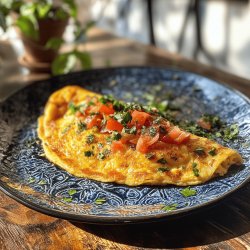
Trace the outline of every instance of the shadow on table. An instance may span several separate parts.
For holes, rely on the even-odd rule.
[[[228,240],[245,234],[250,231],[250,206],[249,202],[250,192],[250,186],[249,184],[216,206],[210,209],[206,209],[198,213],[174,220],[154,223],[127,225],[89,225],[71,222],[76,226],[90,233],[102,238],[116,242],[132,246],[152,248],[180,248],[212,244]]]

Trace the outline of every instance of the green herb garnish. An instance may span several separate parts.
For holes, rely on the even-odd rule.
[[[111,151],[107,149],[106,149],[102,152],[98,153],[97,157],[99,160],[103,160],[109,155]]]
[[[151,137],[153,137],[157,134],[157,130],[153,127],[150,127],[149,129],[149,133]]]
[[[223,139],[227,141],[230,140],[236,139],[239,133],[239,128],[237,124],[234,124],[230,125],[230,126],[226,128],[221,132],[223,136]]]
[[[159,170],[157,171],[164,172],[169,171],[171,170],[167,167],[161,167],[157,169]]]
[[[85,151],[84,154],[87,158],[88,157],[94,156],[94,155],[93,151]]]
[[[160,122],[161,122],[163,118],[161,117],[157,117],[153,122],[153,124],[160,124]]]
[[[145,154],[145,157],[148,159],[152,159],[155,155],[155,153],[151,153],[153,152]]]
[[[205,155],[205,153],[204,148],[200,147],[201,148],[196,148],[194,151],[196,154],[200,156]]]
[[[205,114],[200,118],[204,121],[209,123],[210,125],[211,123],[211,127],[214,128],[220,128],[224,125],[223,124],[219,116],[209,114]]]
[[[187,187],[183,189],[179,192],[185,197],[193,196],[198,192],[194,189],[191,189],[190,187]]]
[[[162,207],[162,210],[167,211],[171,211],[176,210],[176,209],[178,205],[179,204],[170,204],[172,205],[167,205]]]
[[[62,133],[62,135],[66,134],[69,130],[71,127],[71,125],[66,126],[64,129],[63,129],[61,133]]]
[[[78,132],[82,132],[82,131],[86,130],[87,126],[84,122],[80,121],[79,121],[77,125],[78,129]]]
[[[161,158],[157,160],[157,163],[166,164],[167,162],[165,158]]]
[[[106,202],[106,199],[104,198],[97,198],[94,203],[98,205],[101,205]]]
[[[120,140],[122,136],[121,135],[119,132],[115,131],[112,133],[112,139],[115,140]]]
[[[193,172],[196,177],[199,177],[199,169],[197,167],[197,163],[193,162],[192,165]]]
[[[208,152],[211,156],[215,156],[216,154],[216,148],[215,147],[213,148]]]
[[[74,195],[77,191],[75,189],[71,189],[69,190],[68,191],[69,196],[70,195]]]
[[[47,183],[46,180],[41,180],[37,183],[40,185],[45,185]]]
[[[115,119],[119,122],[124,126],[126,126],[128,122],[132,120],[132,116],[131,116],[130,112],[118,112],[120,113],[115,113],[114,118]]]
[[[30,177],[28,180],[28,184],[29,182],[30,184],[36,182],[36,179],[34,177]]]
[[[65,202],[72,202],[72,197],[63,197],[62,201],[63,200]]]
[[[99,143],[97,144],[98,148],[103,148],[103,144],[101,143]]]
[[[132,134],[136,134],[137,131],[136,126],[131,127],[133,128],[123,128],[123,132],[122,130],[123,133]]]
[[[92,134],[91,134],[87,136],[86,139],[86,143],[89,144],[93,143],[95,140],[95,136]]]
[[[73,102],[70,102],[68,106],[69,110],[70,110],[71,114],[75,114],[78,109],[76,105],[75,106]]]

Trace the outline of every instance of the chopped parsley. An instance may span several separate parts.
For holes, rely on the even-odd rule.
[[[94,203],[98,205],[101,205],[106,202],[106,199],[104,198],[97,198]]]
[[[69,110],[70,110],[71,114],[75,114],[76,112],[77,110],[78,112],[78,107],[76,105],[75,106],[73,102],[70,102],[68,106]]]
[[[92,101],[89,101],[88,104],[88,106],[94,106],[96,104]]]
[[[215,156],[216,154],[216,148],[214,147],[208,152],[211,156]]]
[[[201,119],[206,122],[210,124],[212,128],[221,128],[223,124],[219,116],[209,114],[206,114],[202,115]]]
[[[157,132],[156,128],[152,127],[149,128],[149,133],[151,137],[154,137],[157,133]]]
[[[36,182],[36,179],[34,177],[30,177],[28,180],[28,184],[29,182],[30,184]]]
[[[103,154],[105,153],[99,152],[101,153],[98,153],[97,157],[99,160],[103,160],[107,157]]]
[[[119,122],[124,126],[126,126],[128,122],[130,122],[132,120],[132,116],[131,116],[130,112],[119,112],[114,114],[114,119],[115,119]]]
[[[84,122],[80,121],[79,121],[77,125],[79,133],[80,132],[81,132],[85,130],[86,130],[87,126]]]
[[[87,158],[88,157],[94,156],[94,155],[93,151],[85,151],[84,154]]]
[[[200,147],[198,149],[197,147],[194,151],[197,155],[201,156],[205,155],[205,153],[204,148]]]
[[[72,202],[72,197],[63,197],[62,201],[63,200],[65,202]]]
[[[45,179],[44,181],[43,179],[39,181],[38,184],[41,185],[45,185],[47,183]]]
[[[91,134],[87,136],[86,139],[86,143],[88,144],[92,144],[95,140],[95,136],[92,134]]]
[[[131,127],[133,128],[123,128],[123,132],[122,130],[123,133],[132,134],[136,134],[137,131],[136,126]]]
[[[68,132],[71,127],[71,125],[69,125],[65,127],[62,131],[62,135],[63,135]]]
[[[71,189],[69,190],[68,191],[69,196],[70,195],[74,195],[77,191],[75,189]]]
[[[165,158],[161,158],[157,160],[157,163],[164,164],[168,163],[167,162]]]
[[[107,144],[111,144],[113,140],[114,139],[110,136],[109,136],[107,137],[106,138]]]
[[[199,177],[199,169],[197,167],[197,163],[193,162],[192,164],[192,168],[193,172],[196,177]]]
[[[197,191],[194,189],[189,188],[191,187],[187,187],[183,189],[179,192],[185,197],[187,197],[196,195]]]
[[[162,210],[167,211],[171,211],[176,210],[176,209],[178,205],[179,204],[173,204],[169,205],[166,205],[162,207]]]
[[[97,157],[99,160],[103,160],[112,152],[110,150],[106,149],[104,150],[103,151],[103,152],[98,153]]]
[[[103,144],[101,143],[99,143],[97,144],[98,148],[103,148]]]
[[[237,124],[233,124],[223,130],[221,133],[224,140],[228,141],[231,140],[236,139],[239,133],[239,128]]]
[[[103,95],[103,96],[99,98],[99,101],[103,104],[105,104],[109,102],[114,102],[115,101],[113,97],[114,96],[108,95]]]
[[[144,156],[148,159],[152,159],[155,155],[155,153],[154,153],[150,152],[152,153],[148,153]]]
[[[153,124],[160,124],[160,122],[161,122],[163,118],[161,117],[157,117],[153,122]]]
[[[122,136],[121,135],[119,132],[115,131],[112,133],[112,139],[115,140],[120,140]]]
[[[171,170],[167,167],[161,167],[157,169],[159,170],[157,171],[162,172],[166,172]]]

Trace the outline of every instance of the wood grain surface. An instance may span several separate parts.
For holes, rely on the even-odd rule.
[[[0,192],[0,250],[17,250],[28,249],[47,250],[54,249],[62,250],[95,249],[99,250],[110,249],[123,249],[127,250],[138,249],[222,249],[231,250],[250,249],[250,185],[248,184],[215,206],[175,220],[146,224],[110,226],[90,225],[72,222],[47,216],[26,207],[17,202]],[[137,65],[147,65],[165,67],[176,67],[201,74],[234,87],[250,97],[250,81],[192,61],[156,48],[114,36],[100,29],[93,29],[90,34],[89,43],[85,46],[92,55],[95,68],[104,67],[108,64],[112,66]],[[19,77],[21,86],[28,84],[30,80],[40,78],[34,74],[24,78]],[[8,95],[17,88],[8,86],[4,95]],[[41,78],[48,77],[44,74]]]

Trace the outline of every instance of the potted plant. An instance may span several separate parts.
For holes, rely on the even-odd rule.
[[[80,61],[82,68],[91,68],[91,60],[90,55],[86,52],[79,51],[77,48],[77,43],[85,41],[86,33],[89,28],[93,25],[93,21],[88,23],[83,28],[77,19],[77,6],[74,0],[63,0],[53,3],[48,0],[37,0],[33,1],[19,0],[0,0],[0,25],[5,31],[7,27],[7,18],[11,18],[12,22],[23,43],[25,51],[25,56],[26,64],[36,65],[49,65],[53,74],[57,74],[66,73],[72,70],[77,60]],[[70,19],[71,19],[74,27],[74,43],[76,44],[72,50],[62,54],[58,53],[60,46],[66,42],[63,39],[63,34]]]

